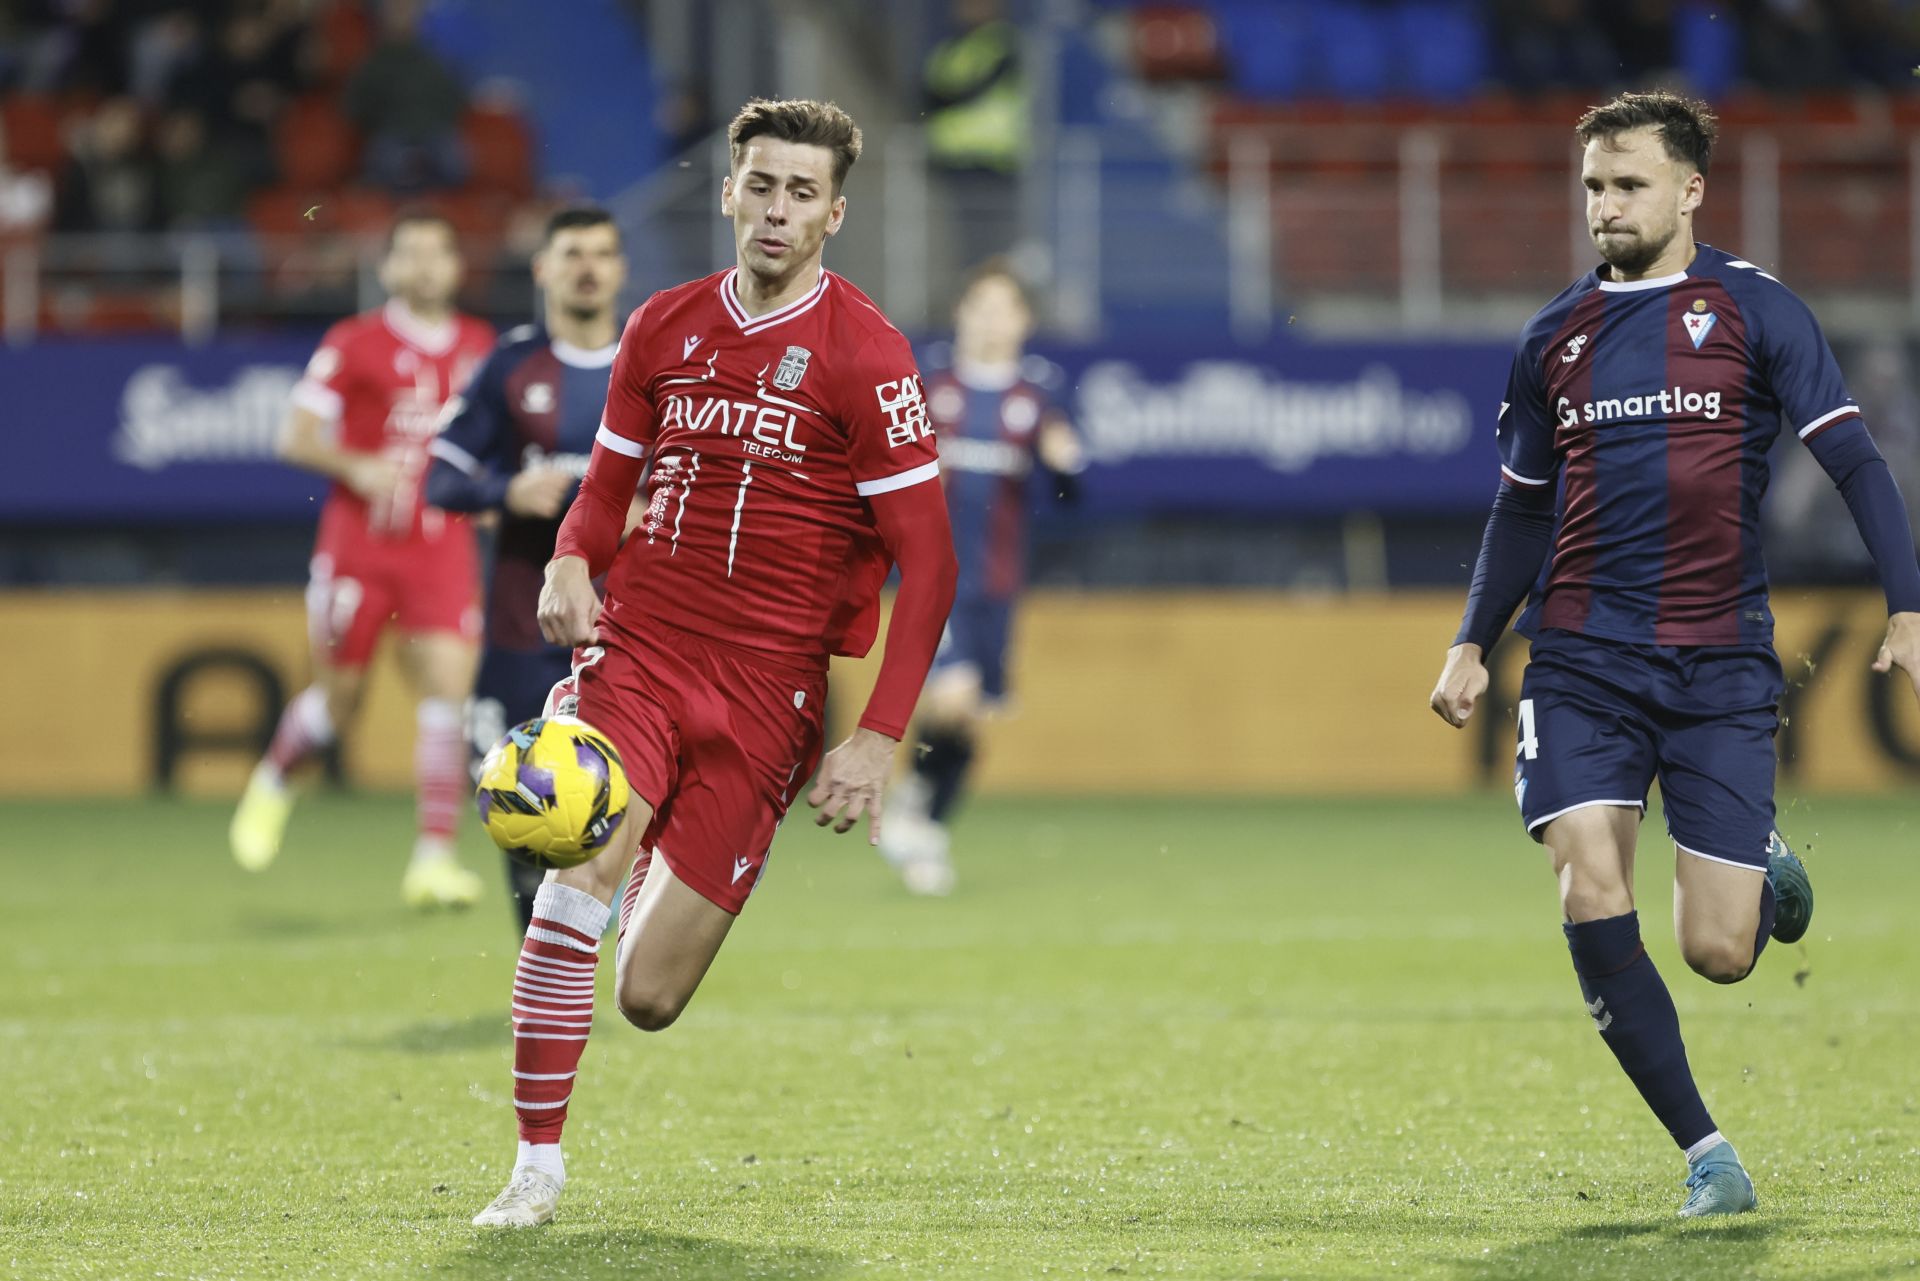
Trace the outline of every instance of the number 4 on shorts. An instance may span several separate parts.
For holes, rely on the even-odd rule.
[[[1534,699],[1522,699],[1518,705],[1518,730],[1519,740],[1516,752],[1526,760],[1536,759],[1538,754],[1538,740],[1535,729]]]

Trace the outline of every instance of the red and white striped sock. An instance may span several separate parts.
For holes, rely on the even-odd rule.
[[[317,684],[303,690],[286,705],[262,762],[283,777],[315,753],[333,743],[334,731],[324,692]]]
[[[417,731],[415,756],[418,834],[428,842],[445,844],[452,838],[469,783],[466,765],[467,750],[462,733],[462,718],[459,706],[448,699],[423,699],[417,707]]]
[[[595,971],[600,939],[611,915],[609,906],[588,893],[552,882],[541,885],[515,973],[512,1000],[514,1040],[514,1100],[520,1140],[536,1149],[559,1144],[577,1068],[591,1030]],[[535,1155],[557,1162],[557,1151]]]

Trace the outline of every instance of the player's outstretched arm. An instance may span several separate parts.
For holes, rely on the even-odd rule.
[[[900,586],[896,595],[879,675],[858,729],[827,756],[807,802],[820,810],[816,825],[833,824],[837,833],[849,831],[863,813],[869,817],[869,843],[878,844],[881,830],[881,797],[891,771],[894,753],[907,728],[951,608],[957,580],[957,567],[943,488],[935,479],[873,496],[869,500],[880,535],[900,570]]]
[[[1874,671],[1884,674],[1899,666],[1911,683],[1917,700],[1920,700],[1920,612],[1899,612],[1890,616],[1888,632],[1872,666]]]

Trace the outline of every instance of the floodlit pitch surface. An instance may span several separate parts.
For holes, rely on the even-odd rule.
[[[1656,839],[1641,854],[1648,944],[1674,990],[1708,1102],[1755,1174],[1762,1210],[1736,1222],[1678,1224],[1683,1166],[1585,1018],[1557,925],[1551,880],[1500,795],[1444,802],[982,801],[961,823],[959,893],[944,903],[907,900],[864,845],[789,823],[764,884],[680,1026],[651,1037],[626,1027],[605,995],[574,1101],[569,1186],[556,1224],[529,1234],[480,1233],[467,1222],[504,1182],[513,1151],[504,1002],[517,943],[499,892],[471,915],[414,919],[397,900],[411,811],[404,798],[316,796],[298,812],[281,864],[257,878],[233,869],[223,848],[226,808],[202,802],[7,803],[0,969],[0,1267],[8,1277],[1042,1277],[1872,1277],[1920,1275],[1920,813],[1911,801],[1800,801],[1784,817],[1820,895],[1810,948],[1771,948],[1753,980],[1721,989],[1683,971],[1669,935],[1670,852]]]

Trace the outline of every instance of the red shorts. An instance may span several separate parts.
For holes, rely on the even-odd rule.
[[[351,668],[369,663],[382,633],[390,623],[406,634],[449,632],[477,641],[481,633],[478,558],[473,533],[466,521],[430,511],[433,527],[417,536],[374,538],[357,522],[330,509],[323,517],[311,564],[307,600],[309,626],[316,653],[324,652],[330,665]]]
[[[574,674],[554,688],[546,711],[573,713],[605,734],[617,748],[633,791],[654,808],[654,819],[641,839],[682,881],[728,913],[738,914],[760,877],[776,830],[821,758],[827,672],[774,668],[654,620],[632,618],[616,628],[605,613],[600,622],[603,645],[576,651]]]

